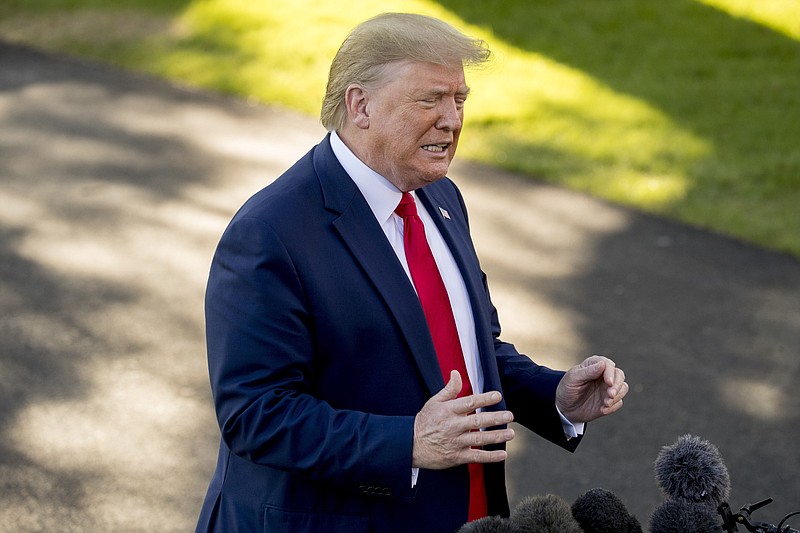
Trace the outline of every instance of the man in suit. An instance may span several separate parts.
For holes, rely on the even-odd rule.
[[[565,373],[539,366],[499,338],[500,326],[469,233],[466,208],[458,189],[445,175],[456,150],[468,91],[462,67],[488,60],[488,48],[438,20],[417,15],[386,14],[363,23],[349,35],[333,61],[321,119],[330,133],[281,177],[248,200],[227,227],[213,259],[206,296],[207,336],[210,378],[222,438],[217,465],[200,515],[197,531],[376,532],[452,532],[469,520],[488,515],[509,515],[504,478],[505,443],[515,436],[507,425],[512,419],[569,451],[578,445],[586,422],[618,410],[628,389],[623,372],[605,357],[593,356]]]

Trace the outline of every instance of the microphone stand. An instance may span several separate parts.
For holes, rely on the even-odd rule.
[[[790,517],[799,513],[792,513],[788,515],[776,526],[765,522],[755,521],[751,521],[751,514],[755,511],[773,502],[773,498],[768,498],[759,502],[743,506],[738,513],[733,514],[728,503],[724,502],[718,507],[718,511],[723,520],[723,531],[730,533],[738,531],[737,524],[743,524],[747,531],[754,533],[800,533],[799,531],[788,526],[782,528],[784,522]]]

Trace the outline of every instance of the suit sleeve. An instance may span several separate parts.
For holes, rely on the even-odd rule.
[[[308,308],[301,279],[285,246],[266,222],[260,219],[235,217],[221,239],[212,264],[206,295],[207,345],[210,377],[217,415],[223,439],[232,452],[249,461],[353,490],[365,485],[389,488],[393,496],[405,499],[412,496],[410,481],[414,417],[382,416],[361,412],[335,409],[314,395],[315,354],[313,336],[315,318]]]
[[[546,439],[569,451],[575,451],[582,437],[567,439],[562,423],[555,406],[556,387],[565,373],[536,364],[528,357],[518,353],[514,346],[495,337],[497,361],[505,399],[509,409],[514,413],[516,421]]]

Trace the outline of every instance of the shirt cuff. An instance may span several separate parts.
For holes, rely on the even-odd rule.
[[[573,423],[566,418],[556,406],[556,409],[561,420],[563,430],[568,440],[574,438],[576,438],[584,434],[585,428],[585,422]]]
[[[419,468],[416,468],[412,467],[411,480],[411,488],[415,488],[417,481],[419,472]]]

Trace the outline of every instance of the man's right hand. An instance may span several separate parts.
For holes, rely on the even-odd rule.
[[[483,445],[507,442],[514,438],[514,432],[511,428],[489,431],[478,431],[481,429],[506,424],[514,420],[510,411],[486,412],[474,412],[478,409],[496,404],[501,401],[502,395],[496,391],[457,398],[463,386],[460,374],[455,370],[450,373],[450,379],[443,389],[429,400],[415,418],[412,460],[412,466],[416,468],[443,469],[463,464],[500,462],[507,458],[507,452],[503,450],[494,450],[490,451],[479,449]]]

